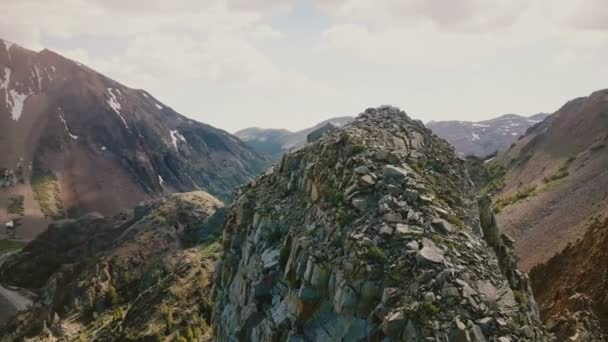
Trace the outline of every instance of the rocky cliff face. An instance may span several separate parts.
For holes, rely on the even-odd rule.
[[[83,65],[48,50],[37,52],[0,40],[0,224],[17,219],[22,225],[16,232],[18,236],[31,239],[52,219],[75,217],[93,211],[111,215],[134,206],[141,201],[176,192],[204,190],[226,200],[233,190],[262,170],[266,161],[238,139],[226,132],[190,119],[178,113],[146,91],[127,87]],[[10,207],[12,201],[18,201],[21,205]]]
[[[351,124],[283,157],[280,164],[240,190],[236,200],[229,210],[223,238],[224,252],[216,275],[214,331],[217,341],[253,340],[323,341],[390,340],[417,341],[543,341],[546,337],[541,327],[525,274],[516,271],[508,240],[498,236],[492,211],[484,211],[481,216],[464,168],[448,143],[434,136],[421,122],[412,120],[403,112],[390,106],[367,110]],[[487,243],[482,237],[484,230],[489,238]]]
[[[217,242],[221,234],[224,212],[220,201],[204,192],[193,192],[145,202],[131,211],[106,218],[95,215],[89,215],[76,220],[63,220],[55,222],[42,234],[19,253],[10,257],[0,269],[0,284],[25,288],[38,295],[33,307],[19,314],[0,329],[0,341],[16,341],[26,337],[38,341],[88,341],[154,341],[189,336],[198,340],[209,340],[211,335],[210,323],[213,310],[211,290],[215,262],[221,247]]]

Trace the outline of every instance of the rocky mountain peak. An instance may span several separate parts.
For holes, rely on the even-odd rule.
[[[0,187],[8,189],[0,194],[0,224],[19,219],[18,237],[32,239],[53,219],[77,216],[94,211],[107,215],[115,214],[142,201],[177,192],[205,190],[227,201],[234,189],[262,170],[269,161],[249,148],[237,138],[224,131],[187,118],[145,91],[128,87],[99,73],[84,65],[48,50],[36,52],[2,41],[0,45],[0,160]],[[13,201],[19,201],[23,210],[10,210],[7,205]]]
[[[393,340],[508,341],[545,339],[525,274],[516,272],[508,237],[484,241],[482,232],[496,232],[495,221],[492,211],[480,211],[464,168],[449,144],[433,135],[420,121],[413,120],[396,107],[369,108],[352,122],[283,157],[280,163],[237,192],[236,200],[229,210],[223,238],[224,253],[216,275],[214,336],[218,341],[249,340],[327,341],[346,340]]]

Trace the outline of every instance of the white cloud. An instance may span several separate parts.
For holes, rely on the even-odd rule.
[[[529,0],[496,0],[492,1],[482,0],[456,0],[452,1],[436,0],[380,0],[376,1],[356,0],[317,0],[319,6],[332,15],[341,17],[345,19],[378,27],[399,27],[417,25],[423,23],[430,23],[442,29],[457,31],[467,31],[494,30],[513,24],[524,8],[528,6]]]
[[[572,54],[604,45],[608,40],[604,32],[592,32],[579,30],[575,19],[580,17],[580,12],[587,7],[584,2],[550,1],[496,1],[470,0],[453,1],[391,0],[372,2],[358,0],[332,0],[322,7],[329,13],[342,19],[322,34],[323,45],[375,63],[386,64],[408,64],[455,65],[492,57],[504,52],[540,43],[556,45],[560,53]]]
[[[608,55],[608,12],[603,0],[318,0],[312,2],[292,0],[59,0],[2,0],[3,19],[0,23],[0,36],[29,48],[48,47],[87,65],[129,86],[144,88],[177,110],[200,120],[231,130],[249,125],[300,128],[332,115],[355,114],[366,107],[387,103],[403,105],[424,119],[480,119],[496,113],[548,111],[570,98],[598,87],[607,73],[603,56]]]

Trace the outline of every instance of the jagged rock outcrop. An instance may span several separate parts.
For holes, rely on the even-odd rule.
[[[307,135],[306,138],[308,143],[311,143],[332,132],[336,131],[339,127],[329,122],[328,123],[312,132]]]
[[[527,274],[517,269],[517,258],[513,251],[513,245],[514,241],[508,236],[504,234],[500,234],[496,221],[491,198],[488,194],[478,200],[480,219],[480,224],[484,239],[487,243],[495,252],[501,271],[508,281],[512,289],[523,295],[526,301],[520,301],[520,305],[526,306],[531,319],[536,320],[540,320],[540,315],[538,306],[534,298],[530,280]]]
[[[37,341],[154,341],[189,336],[198,341],[211,340],[210,322],[213,309],[211,290],[215,262],[222,247],[218,242],[223,224],[222,202],[205,192],[192,192],[144,202],[131,211],[105,218],[99,215],[88,215],[76,220],[64,220],[53,223],[48,229],[19,253],[10,257],[0,269],[0,283],[25,288],[37,294],[33,307],[19,314],[0,329],[0,341],[17,341],[27,337]]]
[[[281,163],[240,190],[228,213],[223,240],[224,253],[216,273],[215,294],[214,338],[219,341],[351,341],[364,340],[443,341],[545,341],[547,337],[532,307],[533,299],[528,292],[512,284],[511,274],[501,269],[501,264],[514,265],[497,258],[493,248],[470,228],[479,226],[479,214],[474,194],[463,166],[448,143],[432,135],[421,122],[413,120],[396,108],[386,106],[367,110],[353,122],[305,147],[284,156]]]

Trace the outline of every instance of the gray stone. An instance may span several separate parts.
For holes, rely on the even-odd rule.
[[[473,324],[470,330],[470,335],[472,342],[486,342],[486,340],[481,328],[478,326],[474,324]]]
[[[404,222],[403,218],[401,214],[397,212],[389,212],[384,215],[384,220],[388,223],[400,223]]]
[[[271,268],[278,264],[279,261],[280,251],[279,249],[270,249],[266,250],[262,253],[261,258],[263,263],[263,267],[266,269]]]
[[[361,177],[360,178],[360,182],[363,186],[368,187],[372,186],[376,184],[376,181],[369,175],[365,175]]]
[[[387,235],[392,236],[394,232],[394,229],[391,227],[387,225],[383,225],[380,229],[380,234],[385,235]]]
[[[452,227],[448,221],[441,219],[436,219],[431,222],[431,224],[435,231],[441,234],[446,235],[450,234],[452,231]]]
[[[407,177],[407,172],[405,169],[391,165],[385,165],[383,168],[383,176],[388,179],[392,178],[398,181],[404,181]]]
[[[433,196],[429,194],[427,195],[423,195],[419,196],[420,201],[425,204],[432,204],[434,200],[434,196]]]
[[[418,252],[417,257],[418,260],[423,262],[438,263],[442,263],[444,260],[444,251],[437,247],[433,241],[425,238],[423,241],[423,248]]]
[[[396,232],[399,236],[404,237],[414,236],[422,234],[422,231],[415,229],[414,229],[409,226],[405,224],[400,224],[400,223],[396,225]]]
[[[419,248],[419,244],[416,240],[412,240],[406,244],[406,248],[409,250],[417,251],[420,247]]]
[[[370,204],[368,198],[366,197],[356,197],[351,200],[353,207],[359,211],[363,211],[367,210]]]
[[[459,297],[460,295],[460,294],[457,288],[452,286],[448,286],[450,287],[444,287],[442,290],[442,297],[447,298],[455,297]]]
[[[371,172],[369,168],[367,166],[363,165],[357,167],[353,170],[358,174],[362,174],[360,175],[369,174]]]
[[[476,321],[477,325],[479,325],[484,333],[488,334],[492,329],[493,323],[494,323],[494,319],[491,317],[486,317],[479,319]]]
[[[399,158],[393,153],[388,151],[382,150],[375,152],[374,158],[377,160],[387,162],[393,164],[393,163],[397,163],[399,162]]]

